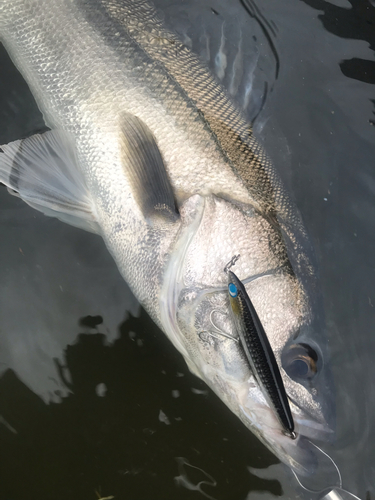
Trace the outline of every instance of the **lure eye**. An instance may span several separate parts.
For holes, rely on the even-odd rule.
[[[301,343],[291,345],[283,355],[282,364],[287,374],[293,379],[311,380],[316,375],[317,371],[318,356],[315,350],[308,344]]]
[[[235,284],[231,283],[228,285],[228,289],[230,296],[234,298],[237,297],[238,293],[238,290]]]

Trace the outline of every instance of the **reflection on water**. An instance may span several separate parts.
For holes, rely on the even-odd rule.
[[[275,494],[280,494],[280,486],[274,481],[261,480],[248,474],[247,465],[266,467],[275,460],[201,381],[189,373],[182,359],[162,333],[142,310],[139,319],[131,316],[121,325],[119,337],[109,345],[104,334],[95,332],[78,334],[74,343],[66,347],[63,361],[56,361],[60,380],[66,387],[69,393],[58,403],[47,404],[24,384],[13,370],[7,370],[0,379],[1,411],[2,417],[13,429],[0,425],[2,475],[0,498],[96,498],[95,490],[106,496],[161,499],[172,498],[191,498],[191,490],[196,489],[217,499],[244,498],[250,488],[265,489]]]
[[[240,423],[204,384],[189,373],[183,360],[136,303],[100,239],[38,214],[0,188],[0,307],[0,499],[95,499],[107,496],[145,500],[210,498],[223,499],[306,498],[289,473]],[[213,2],[206,12],[197,11],[200,2],[160,0],[168,23],[175,25],[182,38],[197,30],[202,34],[207,22],[215,27],[218,43],[223,28],[229,50],[234,50],[242,32],[248,57],[256,59],[258,71],[248,112],[253,118],[262,109],[255,126],[299,208],[316,251],[337,392],[338,414],[338,441],[326,449],[340,466],[345,487],[366,500],[375,493],[375,399],[374,331],[375,323],[375,275],[374,74],[374,6],[370,1],[325,0],[243,1],[247,11],[238,3]],[[25,84],[2,50],[0,54],[0,144],[43,130],[45,125]],[[262,38],[262,25],[271,38],[271,44]],[[249,24],[247,15],[255,16],[258,24]]]
[[[374,5],[367,0],[345,0],[337,5],[321,0],[302,0],[307,4],[320,11],[319,18],[323,24],[324,28],[331,33],[339,37],[348,39],[363,40],[367,41],[374,52],[375,48],[375,10]],[[340,61],[340,66],[344,75],[349,77],[366,83],[375,84],[375,61],[372,59],[366,59],[355,57]]]
[[[316,250],[326,318],[326,328],[330,341],[337,399],[337,440],[332,448],[325,448],[339,465],[345,486],[363,499],[368,489],[373,497],[375,482],[374,413],[375,373],[372,360],[375,347],[373,332],[374,328],[374,269],[373,258],[375,246],[374,175],[374,134],[373,121],[375,88],[352,70],[350,78],[345,77],[342,64],[354,58],[365,61],[374,59],[374,31],[359,28],[373,23],[375,8],[368,2],[331,2],[305,1],[315,9],[291,2],[299,11],[289,12],[280,25],[288,28],[288,36],[279,31],[279,48],[288,58],[282,58],[284,74],[278,81],[270,106],[272,115],[265,134],[266,148],[271,151],[275,160],[280,157],[272,121],[281,124],[290,153],[290,167],[277,163],[289,185],[303,216],[309,234]],[[273,12],[273,18],[281,19],[285,11],[285,6]],[[308,36],[304,33],[306,22],[312,29]],[[301,20],[299,27],[295,23],[297,15]],[[315,20],[307,23],[307,18]]]

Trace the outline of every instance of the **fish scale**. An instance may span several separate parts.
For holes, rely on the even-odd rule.
[[[0,180],[34,208],[68,223],[101,235],[123,276],[139,301],[184,357],[191,371],[204,380],[228,406],[280,459],[303,474],[314,470],[315,459],[307,438],[326,436],[333,398],[324,389],[330,386],[329,364],[323,360],[323,351],[307,335],[314,319],[309,284],[314,283],[314,272],[309,255],[309,245],[300,216],[288,196],[271,161],[252,133],[251,127],[239,106],[208,68],[165,24],[152,4],[144,0],[0,0],[0,37],[14,62],[26,80],[51,131],[3,146],[0,155]],[[227,263],[240,252],[241,256],[234,269],[255,306],[275,355],[288,396],[296,403],[291,408],[300,437],[293,441],[285,435],[275,412],[266,402],[237,341],[225,287]],[[282,356],[300,338],[317,353],[319,376],[310,385],[290,377],[281,360],[295,361],[293,356]],[[222,30],[219,62],[227,59]],[[236,62],[226,61],[227,67],[241,68],[239,48]],[[220,318],[220,329],[213,319]]]

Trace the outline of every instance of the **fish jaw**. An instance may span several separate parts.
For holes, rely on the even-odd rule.
[[[190,322],[191,329],[187,334],[184,326],[188,316],[193,316],[194,305],[191,304],[189,310],[184,313],[180,309],[178,319],[179,331],[185,334],[188,340],[187,344],[188,354],[187,359],[190,370],[204,381],[231,410],[251,432],[255,434],[272,453],[301,476],[308,476],[314,474],[318,467],[320,457],[310,439],[321,441],[326,441],[331,432],[318,405],[313,416],[305,411],[304,404],[308,405],[311,396],[307,390],[300,406],[290,404],[295,424],[296,440],[288,436],[256,381],[250,369],[243,351],[238,342],[221,336],[214,328],[211,332],[195,330],[196,344],[193,340],[194,320]],[[225,302],[225,294],[217,291],[212,293],[204,292],[197,296],[197,301],[202,302],[196,309],[209,311],[221,309]],[[235,333],[227,323],[215,313],[213,317],[218,325],[235,338]],[[214,300],[210,307],[207,302],[208,297]]]
[[[291,403],[291,408],[295,424],[295,440],[286,434],[284,429],[273,411],[245,361],[243,354],[236,344],[232,341],[227,339],[215,339],[201,336],[201,341],[205,350],[209,350],[213,346],[216,353],[222,351],[222,365],[212,360],[208,363],[192,364],[192,354],[186,359],[190,370],[204,381],[240,420],[279,460],[288,466],[300,476],[311,476],[317,474],[322,456],[318,448],[314,445],[314,441],[328,441],[332,432],[325,421],[321,419],[317,420],[313,417],[304,413],[302,409]],[[232,353],[238,349],[237,353]]]
[[[185,358],[191,371],[207,383],[219,397],[239,418],[279,459],[301,475],[314,474],[319,460],[309,438],[326,440],[330,432],[320,400],[314,397],[315,392],[291,379],[282,367],[282,352],[311,319],[308,299],[297,280],[284,269],[283,253],[278,251],[278,246],[272,243],[278,236],[272,232],[272,227],[249,207],[244,207],[213,196],[201,197],[197,195],[188,200],[182,210],[183,222],[175,247],[166,270],[161,294],[159,299],[163,329]],[[281,374],[288,392],[298,396],[297,402],[290,401],[295,426],[296,438],[288,436],[255,380],[241,345],[231,315],[224,268],[230,257],[241,254],[239,261],[240,275],[257,309],[280,367]]]
[[[239,418],[246,427],[257,436],[257,437],[279,460],[287,465],[295,471],[298,475],[305,476],[309,476],[315,473],[318,463],[318,458],[312,443],[301,434],[298,423],[296,425],[296,438],[294,439],[287,435],[269,405],[255,380],[254,376],[251,373],[247,380],[239,384],[229,383],[229,387],[226,388],[226,393],[231,395],[225,403]],[[220,384],[223,385],[223,379]]]

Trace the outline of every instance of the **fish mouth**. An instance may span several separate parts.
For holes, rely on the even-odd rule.
[[[324,417],[319,420],[314,418],[299,408],[295,413],[293,410],[297,406],[293,400],[289,398],[290,399],[294,420],[297,428],[300,435],[311,440],[323,442],[331,442],[334,440],[336,432],[335,424],[335,420],[333,417],[333,412],[323,411]]]
[[[241,420],[260,440],[279,460],[290,467],[294,472],[300,476],[305,477],[313,476],[316,472],[318,467],[318,459],[313,445],[309,439],[301,434],[298,428],[294,439],[286,435],[271,409],[267,406],[260,406],[256,408],[252,405],[251,410],[247,405],[239,405]],[[255,413],[257,418],[254,418]]]
[[[313,489],[317,482],[321,485],[321,489],[330,484],[329,481],[336,473],[336,467],[331,458],[304,433],[306,428],[311,427],[311,420],[307,426],[302,427],[301,422],[297,419],[295,420],[296,428],[296,438],[293,439],[285,434],[278,421],[275,420],[273,413],[269,407],[249,408],[241,404],[239,407],[241,414],[239,415],[241,420],[276,457],[282,462],[291,468],[297,477],[305,478],[309,478]],[[254,423],[254,413],[258,413],[258,423]],[[266,429],[264,426],[265,421],[268,424]],[[323,430],[319,428],[319,436]]]

